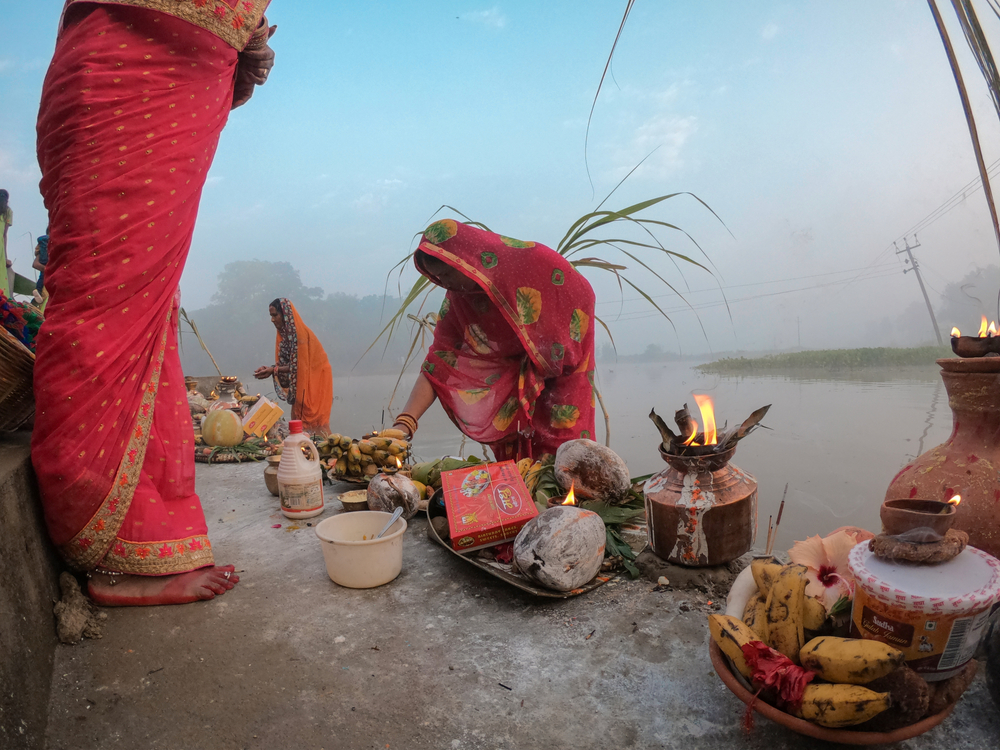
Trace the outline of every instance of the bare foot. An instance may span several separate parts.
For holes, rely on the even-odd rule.
[[[207,567],[184,573],[166,576],[108,575],[97,570],[92,571],[88,584],[88,593],[95,603],[104,606],[135,606],[179,604],[211,599],[233,588],[240,579],[232,565]]]

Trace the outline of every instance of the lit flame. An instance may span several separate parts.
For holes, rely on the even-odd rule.
[[[689,437],[684,441],[683,446],[697,445],[693,442],[697,434],[697,425],[692,422],[692,431]]]
[[[960,337],[961,335],[960,331],[957,327],[953,327],[951,334],[952,337]]]
[[[978,337],[986,337],[987,333],[988,324],[986,316],[982,316],[981,325],[979,330]]]
[[[956,494],[948,501],[950,505],[958,506],[961,501],[961,496],[958,494]]]
[[[995,321],[991,322],[991,323],[987,332],[987,335],[991,337],[997,335],[997,325]]]
[[[397,465],[397,469],[401,469],[402,465],[402,463],[399,457],[395,455],[395,460]]]
[[[562,505],[575,505],[575,498],[574,487],[575,483],[570,485],[571,487],[565,499],[562,503]]]
[[[694,394],[694,398],[700,409],[704,428],[704,445],[717,445],[717,435],[713,403],[711,398],[706,395],[700,395]]]

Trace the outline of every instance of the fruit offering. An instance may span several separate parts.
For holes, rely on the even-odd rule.
[[[322,464],[332,478],[347,481],[368,481],[382,470],[397,471],[405,464],[410,453],[410,446],[405,433],[399,430],[388,429],[366,435],[360,439],[354,439],[349,436],[334,433],[316,444],[320,453]]]
[[[905,663],[904,653],[879,641],[834,635],[838,630],[820,601],[805,594],[807,569],[803,565],[783,564],[772,556],[754,558],[749,567],[756,589],[744,608],[742,619],[717,613],[709,616],[710,635],[736,671],[746,679],[760,698],[788,713],[824,727],[888,732],[910,725],[939,712],[958,699],[975,673],[975,664],[947,680],[929,684]],[[932,699],[939,695],[948,701]]]

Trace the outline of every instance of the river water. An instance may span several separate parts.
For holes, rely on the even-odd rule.
[[[794,540],[849,524],[879,531],[879,507],[892,476],[914,457],[946,440],[951,430],[951,414],[937,366],[863,370],[841,373],[808,372],[733,377],[700,374],[691,363],[610,364],[600,367],[599,385],[611,419],[611,447],[628,462],[633,477],[659,471],[665,466],[657,453],[658,433],[647,416],[652,407],[670,423],[674,411],[686,402],[698,419],[693,392],[712,395],[718,423],[736,424],[760,406],[772,404],[761,428],[739,443],[733,463],[755,476],[759,484],[759,546],[763,546],[769,514],[776,515],[786,482],[789,490],[775,549],[787,549]],[[356,437],[382,424],[383,411],[395,386],[396,375],[336,377],[332,430]],[[413,450],[418,461],[460,453],[463,438],[437,404],[424,417]],[[405,375],[393,403],[397,411],[405,400],[415,375]],[[465,443],[464,454],[482,454],[477,444]],[[598,414],[598,440],[604,441],[604,427]]]

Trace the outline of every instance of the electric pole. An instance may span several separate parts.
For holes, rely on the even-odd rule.
[[[912,254],[912,250],[921,246],[914,236],[915,244],[911,246],[906,238],[904,238],[905,247],[902,250],[897,247],[896,254],[907,253],[910,268],[904,268],[904,275],[911,270],[914,271],[929,313],[939,346],[944,346],[941,334],[919,270],[919,266],[916,260]]]

